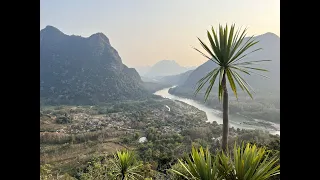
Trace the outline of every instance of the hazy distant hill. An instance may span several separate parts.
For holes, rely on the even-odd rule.
[[[134,68],[129,68],[123,64],[118,52],[111,46],[108,38],[103,33],[96,33],[87,38],[72,35],[70,36],[63,33],[55,27],[48,26],[40,31],[40,97],[47,100],[48,103],[65,103],[90,104],[100,102],[106,102],[116,100],[131,99],[135,99],[146,95],[142,83],[140,76]]]
[[[180,74],[192,69],[196,69],[193,67],[185,67],[181,66],[173,60],[162,60],[153,65],[145,75],[144,73],[144,76],[149,78],[154,77],[160,77],[174,75]]]
[[[151,67],[149,66],[138,66],[140,67],[135,67],[135,68],[139,74],[140,76],[144,76],[148,71],[149,73],[149,71]]]
[[[276,35],[272,33],[268,33],[261,35],[255,37],[260,41],[255,48],[262,48],[264,49],[253,53],[244,60],[263,60],[268,59],[273,61],[269,62],[262,62],[259,67],[270,70],[267,72],[258,72],[258,73],[266,75],[270,78],[266,79],[258,75],[252,74],[251,76],[241,73],[243,78],[256,90],[263,91],[267,91],[271,90],[278,91],[280,90],[280,38]],[[179,91],[179,89],[185,91],[188,89],[191,91],[194,91],[196,87],[196,83],[203,77],[211,70],[216,67],[216,64],[209,60],[203,64],[196,69],[190,74],[185,82],[181,86],[177,87],[175,91],[171,92]],[[248,39],[246,38],[243,40],[245,41]],[[250,52],[250,49],[247,51]]]
[[[180,85],[184,84],[184,82],[188,79],[189,75],[195,70],[190,70],[188,71],[177,75],[165,76],[163,77],[158,80],[160,83],[164,83],[172,85]]]
[[[156,78],[150,77],[150,78],[143,76],[141,76],[141,80],[144,82],[150,82],[159,83],[159,80]]]

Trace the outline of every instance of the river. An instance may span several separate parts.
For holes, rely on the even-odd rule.
[[[164,98],[166,98],[174,100],[178,100],[193,106],[205,112],[207,116],[208,122],[212,122],[215,121],[219,124],[223,123],[222,117],[222,113],[220,110],[216,110],[208,107],[194,100],[173,95],[168,92],[170,88],[166,88],[153,93],[156,95],[158,95]],[[270,123],[276,130],[267,127],[265,126],[244,124],[252,122],[245,117],[238,114],[229,114],[229,126],[231,127],[242,129],[259,129],[268,131],[272,134],[276,134],[280,135],[280,124],[278,124],[267,121],[255,119],[255,121],[258,121]]]

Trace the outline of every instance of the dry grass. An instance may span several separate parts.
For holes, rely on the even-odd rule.
[[[112,129],[104,129],[104,130],[89,132],[84,133],[72,134],[53,132],[40,132],[40,144],[51,144],[78,143],[86,142],[91,141],[96,141],[100,142],[115,137],[119,137],[128,134],[128,133],[132,134],[135,132],[129,132],[125,129],[120,129],[116,130]]]
[[[40,164],[51,164],[53,167],[53,172],[55,173],[59,172],[60,173],[67,173],[71,174],[75,173],[76,169],[85,165],[87,161],[88,161],[94,157],[98,156],[102,156],[109,155],[113,153],[118,150],[126,148],[131,149],[119,143],[117,138],[106,139],[104,142],[91,141],[83,143],[76,144],[72,144],[68,143],[61,145],[56,144],[54,145],[43,145],[40,155]]]

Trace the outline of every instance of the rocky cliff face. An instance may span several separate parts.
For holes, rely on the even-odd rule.
[[[146,95],[142,85],[141,79],[135,68],[129,68],[123,64],[121,59],[118,53],[111,45],[108,38],[103,33],[96,33],[87,38],[72,35],[70,36],[63,33],[55,27],[48,26],[40,31],[40,97],[50,103],[54,104],[59,103],[74,104],[93,104],[101,102],[108,102],[117,100],[136,99]]]

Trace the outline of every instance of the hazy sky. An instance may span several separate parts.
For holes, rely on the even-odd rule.
[[[219,23],[228,24],[234,23],[238,26],[248,26],[248,35],[258,35],[268,32],[272,32],[280,36],[280,0],[92,0],[41,0],[40,11],[40,29],[42,29],[47,25],[52,25],[69,35],[75,34],[87,37],[97,32],[103,32],[109,39],[111,44],[119,53],[124,63],[130,67],[152,65],[160,60],[168,59],[173,60],[184,66],[197,66],[206,61],[200,54],[191,48],[190,46],[201,47],[196,37],[206,40],[206,30],[212,26],[217,27]]]

